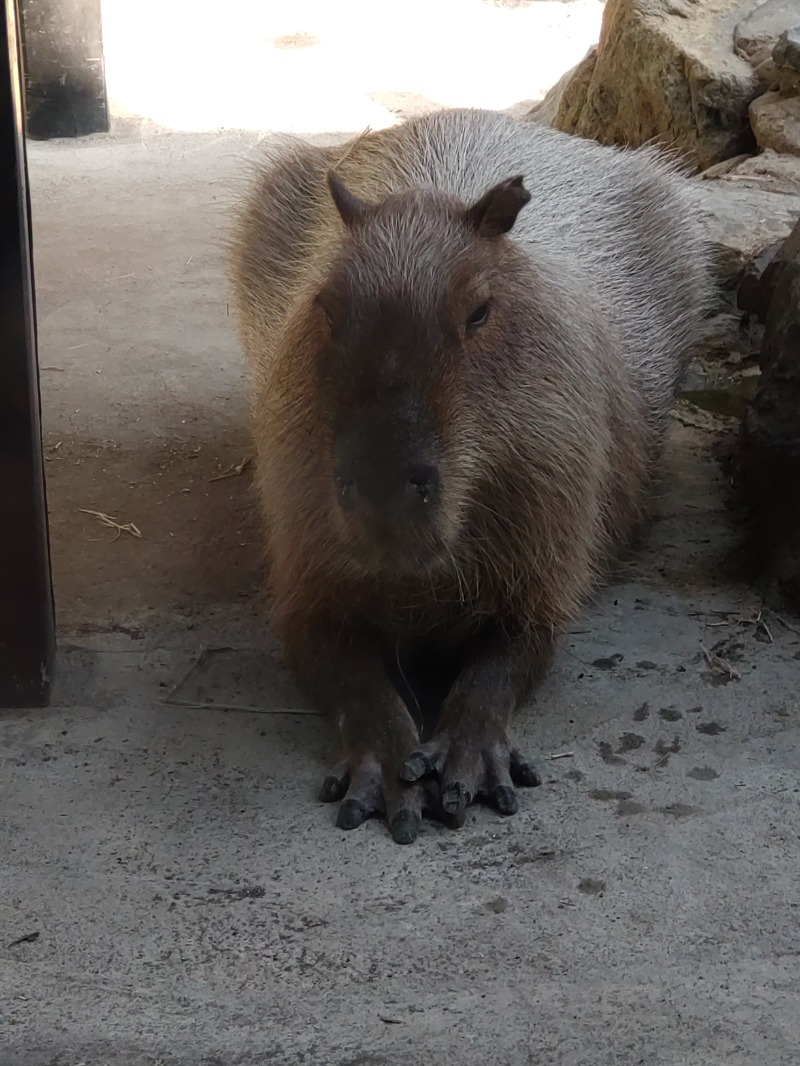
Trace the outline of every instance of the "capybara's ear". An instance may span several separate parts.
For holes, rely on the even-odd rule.
[[[366,212],[367,205],[348,190],[336,176],[333,170],[328,170],[327,177],[327,182],[333,201],[342,220],[349,228]]]
[[[490,189],[466,212],[466,221],[480,236],[489,238],[496,237],[509,231],[513,226],[521,209],[531,200],[531,193],[524,187],[522,175],[505,180]]]

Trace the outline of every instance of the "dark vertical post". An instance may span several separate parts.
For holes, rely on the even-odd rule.
[[[101,15],[101,0],[20,0],[21,9],[28,136],[38,139],[79,136],[108,131],[109,125],[104,66]]]
[[[17,0],[2,0],[0,7],[0,707],[45,706],[49,701],[55,639],[41,434],[29,196],[24,136]]]

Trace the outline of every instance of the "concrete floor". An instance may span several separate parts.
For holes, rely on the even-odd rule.
[[[130,122],[110,137],[31,147],[47,466],[60,629],[60,678],[51,709],[3,716],[0,792],[0,1063],[4,1066],[410,1066],[419,1062],[585,1066],[779,1066],[800,1061],[798,837],[800,833],[800,622],[770,610],[756,623],[757,595],[731,578],[726,564],[737,541],[724,505],[725,480],[711,453],[718,436],[691,415],[676,418],[659,513],[644,550],[565,643],[554,670],[518,729],[519,741],[542,760],[545,782],[509,821],[477,808],[459,834],[428,825],[413,848],[394,846],[378,821],[343,835],[315,793],[336,748],[331,731],[304,708],[280,663],[262,596],[257,525],[250,485],[247,398],[221,272],[219,244],[237,165],[256,140],[255,133],[181,133]],[[80,508],[134,523],[143,536],[119,535]]]

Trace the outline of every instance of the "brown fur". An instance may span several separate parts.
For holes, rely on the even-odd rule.
[[[234,281],[242,334],[256,382],[254,422],[276,619],[292,660],[317,700],[332,710],[341,724],[351,772],[357,762],[346,731],[352,703],[363,703],[358,721],[367,729],[370,695],[334,692],[336,642],[346,660],[352,632],[451,649],[489,625],[522,650],[512,671],[513,705],[523,700],[545,666],[553,639],[582,608],[611,560],[639,523],[674,384],[698,329],[707,290],[702,237],[678,178],[653,155],[590,148],[477,113],[452,112],[363,138],[352,147],[328,190],[325,175],[339,152],[292,144],[260,171],[234,238]],[[364,429],[359,461],[378,466],[433,453],[442,491],[402,543],[386,549],[372,525],[360,526],[339,505],[334,457],[340,438]],[[463,142],[485,135],[488,159],[519,144],[517,164],[534,199],[528,208],[519,182],[470,156],[474,182],[464,179]],[[579,232],[555,240],[556,212],[574,212],[573,226],[604,231],[603,196],[608,200],[609,257],[584,262]],[[562,189],[547,196],[548,180],[536,181],[537,151],[565,155]],[[463,322],[488,292],[492,311],[485,325],[473,332]],[[588,185],[597,158],[596,189],[570,195],[571,165]],[[331,647],[330,662],[316,677],[314,640]],[[611,233],[616,209],[630,217],[630,238]],[[683,209],[687,217],[669,230],[668,213]],[[446,722],[470,716],[445,707]],[[660,226],[664,249],[653,246]],[[662,265],[661,252],[677,261]]]

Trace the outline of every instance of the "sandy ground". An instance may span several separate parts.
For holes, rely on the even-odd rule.
[[[465,5],[474,14],[471,47],[489,48],[488,26],[513,26],[509,82],[474,84],[411,68],[408,27],[398,32],[399,57],[381,80],[358,75],[352,113],[321,92],[293,117],[278,98],[257,122],[200,96],[165,91],[151,122],[122,124],[111,137],[30,146],[48,475],[60,634],[60,681],[53,708],[3,716],[0,791],[0,1061],[3,1066],[408,1066],[420,1062],[582,1066],[787,1066],[800,1060],[798,843],[800,623],[771,610],[758,617],[756,594],[732,578],[728,562],[737,542],[725,506],[725,479],[711,453],[718,436],[683,415],[675,421],[659,513],[644,550],[565,642],[554,670],[517,730],[521,743],[539,756],[546,780],[508,821],[478,808],[459,834],[428,826],[412,848],[394,846],[379,821],[343,835],[315,795],[335,749],[333,734],[298,698],[268,629],[250,477],[246,389],[218,252],[234,177],[260,133],[286,125],[328,136],[367,125],[365,87],[444,102],[511,106],[536,93],[538,75],[520,68],[523,29],[569,19],[588,4]],[[341,65],[352,26],[365,35],[375,16],[357,4],[342,4],[336,18],[264,17],[263,37],[307,33],[327,41]],[[455,4],[405,5],[427,29],[454,17]],[[142,538],[111,530],[81,508],[136,524]],[[220,127],[201,132],[180,111],[191,104]],[[233,69],[226,28],[219,49],[223,71]],[[317,46],[277,50],[302,64]]]
[[[142,115],[166,127],[199,132],[219,127],[291,129],[305,134],[385,126],[414,111],[439,106],[525,107],[537,99],[596,42],[603,8],[601,0],[405,0],[402,5],[387,6],[368,0],[295,0],[280,3],[257,0],[228,0],[223,17],[216,6],[181,1],[142,0],[133,7],[118,0],[103,0],[103,19],[108,88],[115,113]]]

